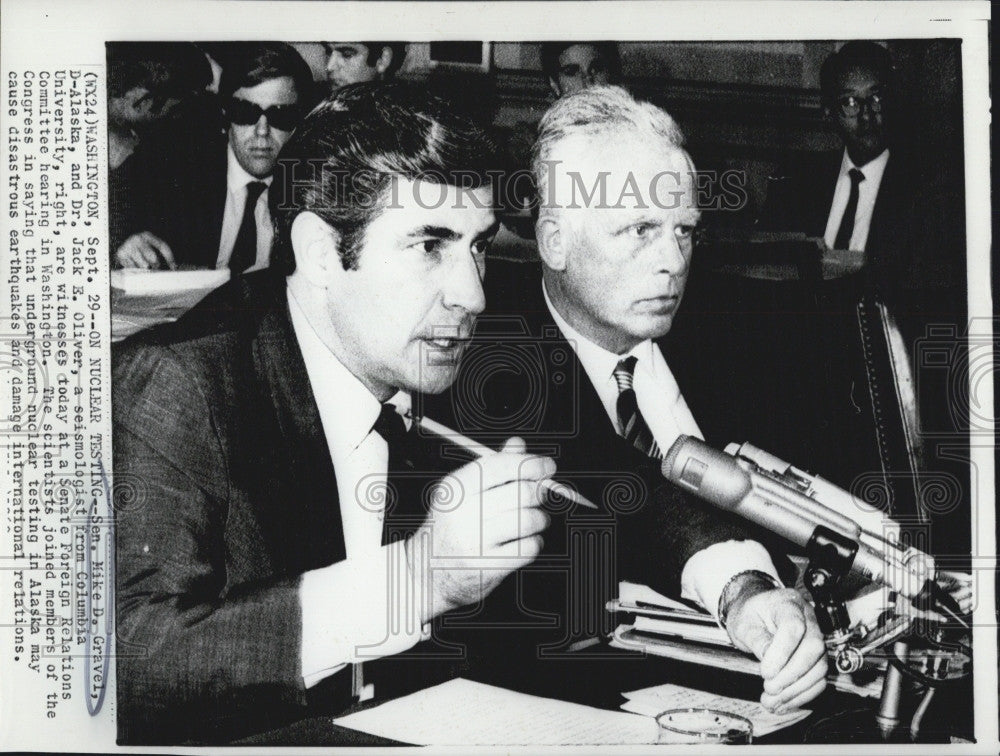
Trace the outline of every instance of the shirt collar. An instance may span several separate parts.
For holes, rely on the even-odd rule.
[[[368,436],[381,411],[381,403],[339,360],[322,341],[309,322],[294,296],[288,291],[288,299],[291,322],[302,353],[306,368],[329,444],[337,447],[336,452],[350,452],[357,448]],[[400,391],[389,400],[404,417],[409,415],[412,400],[408,393]]]
[[[263,178],[258,178],[248,173],[240,164],[236,157],[231,144],[227,144],[227,187],[231,192],[243,189],[248,183],[255,182],[262,182],[269,187],[273,179],[273,174],[267,176]]]
[[[623,358],[630,355],[637,356],[636,372],[653,370],[653,342],[648,338],[624,354],[615,354],[596,344],[582,335],[563,318],[552,303],[543,279],[542,286],[546,306],[564,337],[573,347],[581,364],[593,383],[597,384],[614,380],[614,371]]]
[[[847,175],[851,169],[856,169],[861,170],[865,177],[865,181],[878,183],[885,169],[889,156],[889,148],[885,149],[881,154],[863,166],[859,167],[854,164],[845,147],[840,172],[841,176]]]

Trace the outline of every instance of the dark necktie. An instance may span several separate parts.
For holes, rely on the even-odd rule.
[[[255,263],[257,255],[257,229],[254,211],[258,200],[267,187],[264,182],[254,181],[246,184],[246,199],[241,222],[229,261],[229,267],[233,276],[239,275]]]
[[[388,447],[388,457],[387,480],[382,539],[383,545],[408,537],[421,525],[426,515],[423,499],[427,476],[414,466],[418,462],[416,433],[412,429],[407,431],[403,420],[392,404],[387,403],[382,405],[380,414],[372,429],[384,438]]]
[[[637,361],[636,356],[630,356],[621,360],[613,373],[618,385],[619,395],[617,402],[617,413],[623,437],[636,448],[651,457],[660,458],[662,455],[654,438],[639,410],[633,383],[634,371]]]
[[[865,178],[862,171],[853,167],[849,172],[849,176],[851,183],[849,198],[834,243],[834,248],[844,250],[849,249],[851,238],[853,234],[859,199],[859,185]]]

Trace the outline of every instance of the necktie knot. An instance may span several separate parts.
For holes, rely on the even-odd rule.
[[[856,186],[865,180],[865,175],[860,169],[856,168],[849,169],[849,177],[853,185]]]
[[[247,204],[251,205],[255,205],[257,201],[265,190],[268,188],[266,183],[258,181],[251,181],[246,184],[247,196]]]
[[[622,393],[633,388],[634,371],[637,363],[637,357],[630,355],[619,362],[613,373],[615,379],[618,385],[619,393]]]
[[[402,441],[406,436],[406,429],[402,418],[396,410],[395,404],[387,403],[382,404],[380,413],[374,424],[372,429],[384,439],[390,447]]]

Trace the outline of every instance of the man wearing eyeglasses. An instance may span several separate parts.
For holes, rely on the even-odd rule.
[[[227,127],[225,141],[212,142],[201,154],[172,168],[171,175],[163,176],[161,195],[150,201],[145,228],[127,239],[116,252],[115,261],[121,267],[150,268],[174,268],[181,265],[205,268],[229,268],[233,276],[268,265],[273,230],[268,207],[268,191],[277,157],[304,113],[304,102],[311,89],[312,78],[307,65],[292,47],[283,43],[252,44],[224,69],[220,84],[220,97]]]
[[[820,74],[823,107],[845,146],[841,152],[822,155],[801,165],[787,166],[772,179],[761,225],[780,230],[799,230],[824,239],[829,248],[872,253],[897,231],[892,221],[906,188],[899,183],[899,159],[889,171],[891,117],[890,108],[893,85],[892,61],[886,49],[871,41],[852,41],[824,61]]]
[[[873,42],[849,42],[837,53],[827,58],[821,70],[821,86],[825,108],[845,144],[845,148],[823,237],[830,248],[859,250],[865,249],[881,184],[889,160],[888,137],[888,101],[892,69],[891,62],[885,49]]]

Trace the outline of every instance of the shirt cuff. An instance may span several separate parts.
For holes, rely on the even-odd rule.
[[[694,554],[683,567],[681,578],[681,597],[696,602],[709,611],[716,620],[720,598],[723,590],[730,580],[738,574],[752,570],[763,572],[773,577],[781,584],[777,571],[766,549],[759,542],[747,540],[740,541],[731,540],[714,544]]]
[[[401,653],[430,637],[430,625],[421,625],[420,618],[427,615],[422,609],[430,600],[424,569],[410,569],[403,540],[382,547],[365,558],[345,560],[304,574],[299,589],[302,620],[301,669],[305,687],[309,688],[349,665]]]

